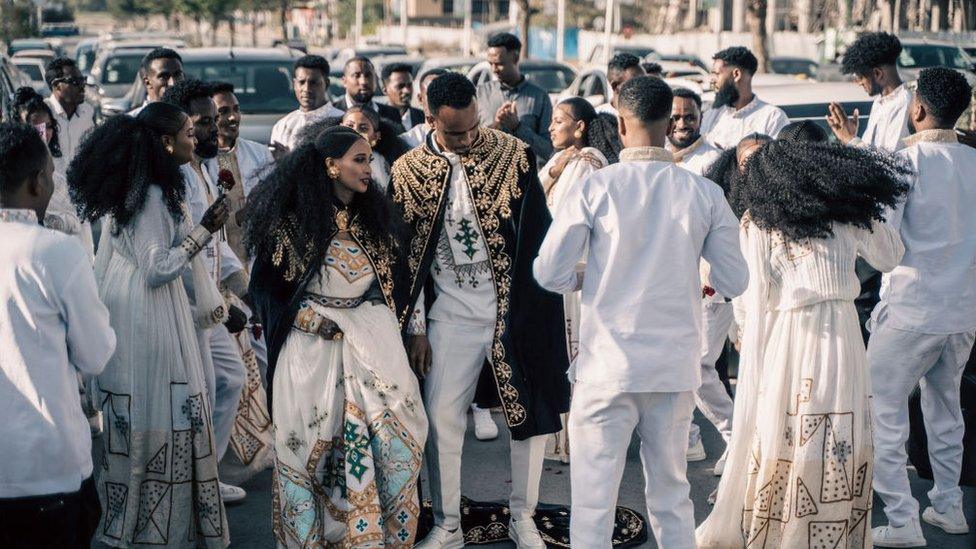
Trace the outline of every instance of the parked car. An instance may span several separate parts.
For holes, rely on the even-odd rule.
[[[852,82],[811,82],[807,81],[781,85],[754,87],[754,93],[764,101],[782,108],[791,122],[805,120],[810,120],[822,127],[833,140],[833,135],[826,121],[829,103],[836,102],[841,104],[850,117],[856,108],[859,113],[858,136],[863,135],[874,100],[866,94],[863,89]]]
[[[611,47],[611,54],[608,58],[619,53],[629,53],[646,60],[655,62],[659,60],[659,56],[655,48],[647,45],[629,44],[616,44]],[[588,63],[605,63],[604,54],[604,48],[603,44],[597,44],[591,51],[588,59]]]
[[[809,59],[799,57],[779,56],[774,56],[770,58],[770,72],[775,74],[796,75],[812,79],[817,79],[819,68],[819,63]]]
[[[87,76],[90,72],[95,59],[99,42],[98,38],[92,38],[79,41],[75,48],[74,57],[79,69],[82,74]]]
[[[690,80],[704,86],[706,85],[709,78],[709,71],[691,62],[685,61],[673,61],[645,59],[645,62],[651,62],[656,63],[661,66],[664,78],[680,78]]]
[[[612,97],[612,93],[605,70],[602,66],[593,65],[581,70],[574,81],[557,97],[556,101],[575,96],[583,98],[590,102],[595,107],[609,103]],[[703,86],[699,83],[686,78],[663,78],[673,88],[679,87],[691,90],[700,95],[704,92]]]
[[[61,22],[57,23],[45,23],[40,26],[39,34],[44,37],[59,37],[76,36],[80,34],[79,26],[72,22]]]
[[[337,53],[330,62],[330,65],[338,65],[340,69],[349,59],[361,56],[371,58],[379,56],[394,55],[407,55],[406,47],[398,46],[372,45],[374,46],[364,46],[344,48]]]
[[[530,59],[519,62],[519,69],[522,75],[530,82],[538,86],[547,92],[553,100],[571,84],[576,77],[576,70],[568,64],[553,61]],[[476,86],[495,78],[486,60],[474,66],[467,75]]]
[[[15,57],[10,60],[17,68],[19,72],[27,78],[30,82],[30,86],[34,88],[40,94],[46,96],[50,94],[50,91],[44,77],[46,69],[46,63],[41,59],[25,57]]]
[[[20,50],[13,54],[12,58],[15,59],[25,58],[42,60],[45,64],[56,57],[56,52],[48,49],[29,49],[27,50]]]
[[[902,45],[902,51],[897,63],[902,76],[905,80],[915,80],[922,69],[932,67],[949,67],[962,73],[967,79],[971,85],[976,84],[976,74],[974,74],[974,62],[964,50],[958,46],[950,43],[925,40],[906,39],[901,41]]]
[[[50,50],[56,53],[60,53],[61,49],[50,41],[34,38],[27,38],[23,39],[15,39],[10,42],[7,52],[9,56],[13,56],[18,52],[24,50]]]
[[[647,61],[662,62],[660,61],[681,62],[689,63],[695,66],[699,67],[707,72],[709,68],[699,56],[692,54],[661,54],[655,53],[651,56],[657,57],[653,59],[644,59]]]
[[[123,48],[106,47],[100,48],[91,69],[88,79],[90,85],[88,89],[89,100],[99,108],[95,110],[105,113],[104,104],[122,97],[127,93],[139,76],[142,59],[152,48]]]
[[[240,128],[241,137],[262,143],[268,143],[273,125],[286,114],[299,107],[292,88],[292,68],[295,60],[302,55],[295,50],[284,48],[223,48],[193,48],[180,51],[186,76],[212,82],[228,82],[234,85],[244,118]],[[136,80],[122,100],[106,103],[103,107],[103,115],[110,116],[124,113],[145,102],[146,92],[142,80]]]
[[[10,101],[16,88],[28,84],[25,77],[21,75],[16,67],[7,55],[0,53],[0,112],[4,113],[8,112]]]
[[[466,56],[468,57],[441,57],[428,59],[422,63],[417,72],[418,77],[435,68],[443,68],[450,71],[466,75],[470,72],[473,67],[484,61],[484,58]]]

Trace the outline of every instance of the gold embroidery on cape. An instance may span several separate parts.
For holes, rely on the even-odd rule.
[[[508,425],[515,427],[525,422],[526,408],[518,402],[519,392],[511,383],[512,370],[505,360],[505,351],[501,338],[505,331],[511,290],[511,259],[505,251],[505,238],[498,232],[502,221],[512,218],[511,202],[521,197],[519,177],[530,169],[524,142],[498,131],[482,128],[476,144],[460,158],[471,192],[478,220],[488,248],[496,294],[497,309],[492,356],[493,369]],[[445,158],[433,152],[425,145],[409,152],[394,164],[392,176],[394,199],[402,208],[405,222],[416,228],[408,252],[412,276],[411,288],[415,288],[424,253],[429,244],[437,217],[441,210],[450,176],[450,164]],[[399,315],[403,324],[405,317],[403,310]]]

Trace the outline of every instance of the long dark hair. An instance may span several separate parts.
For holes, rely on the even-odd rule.
[[[895,206],[908,189],[906,177],[912,170],[889,154],[866,148],[851,147],[829,143],[775,140],[766,144],[749,159],[746,165],[746,199],[751,219],[762,229],[779,231],[788,239],[796,241],[807,238],[827,238],[833,235],[832,224],[841,223],[869,229],[873,220],[883,221],[885,209]]]
[[[576,120],[583,121],[585,129],[583,140],[585,145],[596,148],[603,154],[610,164],[616,163],[619,158],[619,153],[622,149],[617,129],[616,118],[607,113],[598,113],[590,103],[581,97],[571,97],[559,102],[559,105],[565,105],[569,107],[572,117]]]
[[[327,249],[330,240],[336,229],[334,221],[335,209],[344,207],[334,195],[333,180],[328,177],[325,167],[325,158],[342,158],[356,142],[365,139],[353,129],[342,126],[334,126],[320,132],[313,141],[306,141],[293,151],[277,162],[274,168],[261,182],[249,197],[245,244],[251,256],[260,260],[270,258],[281,248],[283,235],[287,239],[290,253],[300,254],[294,260],[304,262]],[[365,193],[356,193],[348,209],[364,231],[376,241],[388,244],[396,254],[401,254],[401,226],[389,200],[379,186],[370,184]]]
[[[9,107],[10,118],[27,124],[30,116],[37,112],[44,112],[50,117],[54,131],[51,140],[46,143],[53,158],[62,158],[62,152],[59,140],[60,127],[49,105],[45,102],[43,97],[30,87],[21,87],[16,90],[12,101]]]
[[[148,189],[153,184],[161,189],[167,208],[175,220],[183,217],[182,205],[186,187],[179,164],[165,149],[161,136],[176,136],[184,126],[187,117],[178,107],[160,102],[153,102],[146,106],[136,118],[120,115],[93,129],[84,140],[68,169],[67,178],[70,196],[84,219],[94,221],[109,213],[114,219],[116,233],[129,224],[144,206]]]
[[[747,177],[738,167],[738,156],[743,144],[752,142],[767,143],[773,139],[765,134],[753,133],[741,139],[736,146],[722,151],[721,155],[706,169],[704,176],[716,183],[722,188],[731,207],[736,216],[740,218],[748,208],[746,192]]]

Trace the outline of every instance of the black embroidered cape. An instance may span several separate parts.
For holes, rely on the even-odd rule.
[[[327,250],[297,250],[287,228],[280,228],[276,235],[277,248],[271,257],[257,257],[252,268],[249,290],[254,309],[264,328],[268,354],[267,389],[269,405],[271,410],[272,382],[278,356],[293,326],[308,284],[320,270]],[[376,276],[371,292],[376,291],[395,314],[407,305],[407,266],[396,260],[397,255],[393,249],[393,236],[387,242],[372,237],[361,228],[354,218],[349,229],[350,236],[359,244],[368,258]],[[402,344],[402,340],[391,343]]]
[[[487,245],[497,302],[497,315],[490,359],[495,384],[513,439],[523,440],[532,436],[557,432],[562,428],[559,414],[568,411],[570,390],[566,374],[568,363],[562,297],[544,290],[534,281],[531,268],[551,221],[536,170],[536,159],[524,142],[498,131],[483,128],[474,146],[461,157],[478,219]],[[409,244],[410,302],[401,312],[401,324],[405,321],[423,288],[428,301],[435,295],[430,271],[443,225],[451,171],[450,162],[431,147],[430,135],[426,144],[416,148],[399,159],[392,168],[392,195],[412,233]]]

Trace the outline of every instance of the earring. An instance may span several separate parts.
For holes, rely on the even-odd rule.
[[[165,148],[168,154],[172,155],[173,154],[175,150],[173,146],[171,145],[166,145]]]
[[[337,166],[330,166],[327,170],[328,177],[333,180],[337,180],[339,178],[340,172]]]
[[[378,142],[378,140],[373,140],[369,142],[371,148],[375,148]]]
[[[577,129],[574,133],[574,138],[578,139],[582,139],[583,135],[582,131],[578,130]]]

